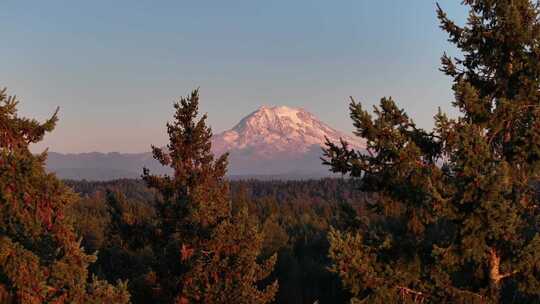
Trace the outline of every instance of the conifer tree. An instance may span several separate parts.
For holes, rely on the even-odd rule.
[[[261,264],[256,263],[261,250],[263,238],[256,225],[249,217],[246,210],[236,213],[232,213],[228,184],[225,178],[227,166],[227,154],[215,159],[211,151],[211,130],[206,124],[206,114],[198,120],[198,107],[199,97],[197,89],[189,96],[174,104],[175,113],[173,122],[166,124],[170,142],[166,148],[152,147],[154,156],[162,165],[171,167],[174,171],[171,176],[152,176],[146,168],[142,176],[149,186],[160,193],[157,204],[158,221],[153,253],[158,257],[152,279],[157,298],[164,303],[218,303],[268,303],[272,301],[277,290],[277,283],[270,284],[263,290],[258,289],[258,284],[269,275],[275,262],[275,256]]]
[[[442,28],[462,53],[462,58],[442,57],[442,71],[453,79],[454,105],[461,113],[455,120],[440,112],[435,117],[435,128],[431,131],[421,130],[391,98],[383,98],[374,112],[374,117],[358,103],[351,102],[350,109],[357,135],[367,139],[367,152],[352,151],[345,143],[337,144],[329,143],[325,152],[326,162],[334,172],[347,173],[360,179],[364,190],[374,193],[376,201],[372,206],[382,219],[368,223],[368,228],[351,233],[332,231],[330,255],[334,261],[333,269],[355,296],[354,301],[364,300],[369,303],[540,303],[540,242],[538,222],[538,197],[535,190],[540,168],[540,28],[538,3],[527,0],[464,0],[470,10],[467,25],[457,26],[438,6],[438,15]]]
[[[117,288],[97,279],[89,280],[87,266],[94,261],[96,257],[85,254],[76,235],[64,215],[65,210],[77,197],[52,174],[46,173],[44,167],[46,152],[36,156],[30,152],[29,145],[41,141],[46,133],[52,131],[57,120],[56,114],[44,123],[17,116],[17,101],[14,96],[8,96],[4,88],[0,93],[0,303],[7,303],[126,303],[130,300],[124,284]]]

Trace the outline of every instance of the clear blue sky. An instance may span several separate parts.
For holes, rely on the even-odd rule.
[[[451,99],[450,80],[438,71],[440,55],[445,51],[453,52],[437,22],[434,1],[428,0],[274,1],[67,1],[34,1],[4,0],[0,9],[0,33],[3,41],[0,50],[0,84],[19,96],[21,114],[44,120],[59,105],[61,119],[57,128],[38,148],[49,147],[51,151],[72,152],[109,151],[134,152],[147,151],[151,144],[160,145],[166,142],[164,123],[172,116],[172,101],[197,87],[201,88],[202,101],[201,110],[209,114],[209,122],[216,133],[231,127],[244,116],[264,104],[298,106],[303,107],[333,126],[346,131],[352,130],[347,107],[349,94],[371,107],[383,96],[393,96],[423,127],[430,127],[432,116],[439,106],[449,111]],[[456,1],[440,0],[441,4],[453,18],[463,23],[467,11]]]

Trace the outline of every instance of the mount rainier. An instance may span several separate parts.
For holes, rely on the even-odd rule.
[[[329,126],[304,109],[282,106],[263,106],[244,118],[231,129],[215,135],[212,140],[213,152],[217,155],[229,152],[229,176],[234,177],[285,178],[302,178],[330,176],[329,169],[321,164],[322,147],[326,138],[337,143],[342,137],[352,147],[359,150],[366,146],[360,138],[350,136]],[[150,153],[135,153],[131,154],[117,153],[97,153],[65,154],[50,152],[47,163],[49,171],[56,172],[59,177],[71,179],[106,180],[120,178],[135,178],[140,176],[143,166],[156,173],[167,173],[168,171],[153,160]]]
[[[344,133],[336,130],[324,123],[308,112],[302,109],[283,106],[268,107],[264,106],[247,116],[231,129],[216,135],[213,140],[213,146],[215,154],[230,153],[230,172],[234,175],[312,175],[316,176],[323,175],[328,175],[328,168],[322,166],[320,158],[322,154],[321,146],[323,146],[326,138],[334,142],[338,142],[342,138],[348,142],[353,147],[359,149],[365,146],[363,142]]]

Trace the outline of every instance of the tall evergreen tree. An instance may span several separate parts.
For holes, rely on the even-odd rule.
[[[45,172],[44,167],[46,153],[36,156],[29,151],[29,145],[41,141],[45,133],[52,131],[57,120],[56,114],[43,124],[31,119],[22,118],[17,115],[17,100],[3,89],[0,93],[0,303],[128,303],[129,296],[124,285],[114,287],[98,279],[89,280],[87,268],[96,258],[84,253],[72,227],[64,216],[65,208],[75,200],[76,196],[53,175]]]
[[[191,303],[268,303],[273,299],[277,289],[277,283],[270,284],[262,291],[256,285],[269,275],[275,262],[275,256],[261,264],[256,263],[262,247],[262,235],[245,211],[232,214],[228,183],[225,179],[227,164],[227,154],[215,159],[211,151],[211,130],[206,124],[206,115],[198,119],[198,109],[199,97],[197,89],[189,96],[174,104],[175,113],[173,122],[166,125],[170,141],[166,149],[153,147],[153,155],[163,166],[170,166],[173,170],[172,176],[155,176],[144,170],[143,178],[151,188],[155,188],[160,194],[157,204],[159,222],[156,233],[154,248],[154,253],[158,256],[153,281],[157,296],[162,302]]]
[[[442,72],[453,78],[454,104],[462,115],[452,120],[442,113],[435,115],[435,128],[430,132],[417,128],[413,121],[389,98],[382,99],[374,117],[353,101],[349,107],[357,135],[367,139],[367,153],[350,150],[345,143],[339,144],[327,143],[326,162],[336,172],[346,173],[361,179],[363,189],[375,193],[376,203],[372,206],[382,219],[368,223],[369,228],[352,233],[332,232],[330,254],[334,261],[333,270],[339,273],[344,283],[355,295],[354,301],[365,300],[370,303],[412,302],[449,303],[540,303],[540,243],[538,221],[538,198],[534,188],[540,171],[540,28],[538,3],[527,0],[464,0],[470,10],[467,25],[459,26],[451,21],[439,6],[438,13],[442,28],[462,53],[462,58],[442,57]]]

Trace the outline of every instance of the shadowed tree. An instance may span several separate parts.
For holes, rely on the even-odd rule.
[[[153,147],[154,156],[162,165],[171,167],[174,173],[170,176],[153,176],[145,168],[143,178],[148,186],[159,191],[160,195],[157,201],[158,223],[155,237],[154,252],[157,256],[154,274],[152,280],[157,299],[165,302],[190,303],[267,303],[272,301],[277,290],[277,282],[267,286],[262,290],[256,285],[269,275],[275,262],[275,256],[261,264],[256,263],[261,250],[263,238],[256,224],[248,215],[246,210],[236,213],[232,212],[228,184],[225,178],[227,163],[227,154],[215,159],[211,151],[211,130],[206,124],[206,115],[198,119],[199,91],[194,91],[191,95],[174,104],[175,113],[173,122],[166,125],[170,141],[166,149]]]
[[[89,280],[88,265],[94,261],[96,257],[85,254],[76,235],[64,215],[67,206],[78,198],[52,174],[46,173],[44,167],[46,153],[35,156],[29,150],[29,145],[41,141],[45,134],[53,130],[57,119],[56,114],[43,124],[31,119],[22,118],[17,115],[17,100],[3,89],[0,93],[0,303],[126,303],[130,300],[124,284],[115,287],[96,279]]]
[[[376,193],[376,202],[372,206],[382,220],[369,222],[369,228],[351,233],[332,231],[330,255],[334,261],[333,271],[339,273],[344,283],[356,295],[353,300],[374,303],[422,302],[439,303],[538,303],[540,299],[540,239],[538,235],[538,199],[533,188],[540,171],[540,28],[538,3],[526,0],[464,0],[464,4],[470,8],[467,24],[461,27],[450,20],[439,6],[438,13],[442,28],[462,53],[462,58],[442,57],[442,72],[453,78],[454,106],[462,113],[453,120],[442,113],[435,115],[435,128],[430,132],[417,128],[413,121],[389,98],[382,99],[373,116],[353,101],[349,107],[357,135],[367,139],[367,151],[362,153],[349,149],[346,144],[329,143],[325,152],[326,162],[334,172],[347,173],[360,179],[364,190]]]

